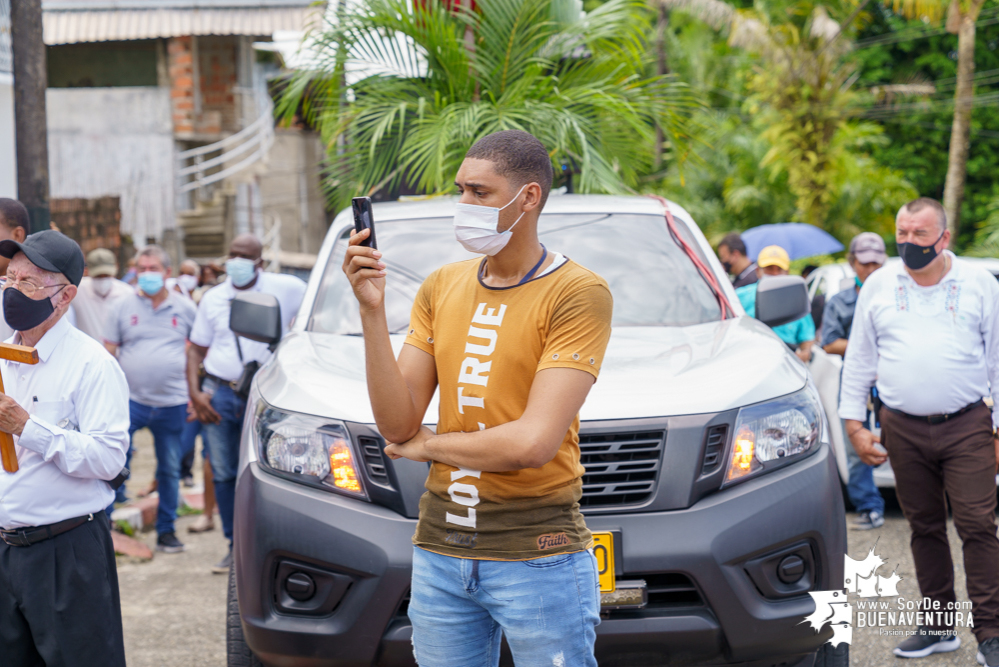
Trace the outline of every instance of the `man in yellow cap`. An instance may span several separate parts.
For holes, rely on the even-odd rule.
[[[798,320],[772,328],[774,333],[789,346],[794,349],[796,354],[805,364],[811,360],[812,348],[816,334],[814,323],[810,314]],[[761,282],[767,276],[788,275],[790,267],[790,260],[786,251],[778,245],[770,245],[761,250],[757,260],[757,273]],[[736,293],[748,316],[754,317],[758,282],[735,289]]]

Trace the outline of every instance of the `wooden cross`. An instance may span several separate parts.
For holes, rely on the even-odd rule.
[[[40,361],[36,348],[26,346],[4,343],[0,343],[0,359],[3,359],[20,363],[36,364]],[[0,431],[0,456],[4,470],[9,473],[17,472],[19,468],[12,435],[8,433]],[[0,393],[5,393],[1,375],[0,377]]]

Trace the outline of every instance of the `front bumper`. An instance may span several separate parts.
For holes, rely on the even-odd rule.
[[[823,444],[818,452],[797,463],[705,497],[685,510],[587,516],[591,530],[615,532],[619,578],[664,577],[657,603],[640,610],[607,613],[598,628],[597,656],[601,665],[656,663],[685,664],[772,664],[777,657],[791,665],[818,649],[831,635],[829,628],[818,634],[801,621],[815,610],[813,600],[803,591],[775,590],[764,581],[774,556],[796,549],[798,554],[811,554],[809,581],[797,584],[816,591],[842,588],[846,533],[839,480],[830,448]],[[236,492],[236,576],[245,637],[252,650],[267,664],[326,667],[413,665],[409,622],[405,615],[415,522],[379,506],[312,489],[272,476],[251,462],[242,469]],[[331,610],[314,614],[292,610],[277,576],[297,564],[330,574],[339,583],[330,594],[339,596]],[[694,586],[673,585],[686,577]]]

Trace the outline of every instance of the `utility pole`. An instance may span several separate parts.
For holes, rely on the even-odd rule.
[[[47,147],[46,95],[47,81],[46,53],[43,37],[41,0],[15,0],[11,4],[11,23],[13,62],[18,199],[28,208],[31,220],[31,232],[49,229],[51,217],[49,205],[49,177]]]

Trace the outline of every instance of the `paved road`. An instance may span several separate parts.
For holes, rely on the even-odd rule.
[[[211,574],[209,567],[223,555],[225,548],[218,521],[216,531],[197,536],[186,533],[186,528],[194,519],[190,517],[178,521],[178,536],[190,546],[184,554],[159,554],[149,563],[119,563],[119,570],[127,658],[130,667],[223,667],[225,663],[225,577]],[[881,530],[870,532],[850,531],[850,555],[860,561],[877,542],[876,553],[887,561],[877,572],[887,577],[894,569],[902,578],[897,592],[907,599],[916,599],[918,594],[908,542],[909,529],[897,506],[890,499],[886,522]],[[852,662],[853,667],[882,667],[896,662],[890,651],[902,638],[880,634],[875,628],[856,628],[853,635]],[[959,631],[963,644],[959,651],[917,661],[920,667],[975,666],[976,641],[970,631],[963,629]],[[148,439],[142,431],[137,438],[138,453],[133,464],[135,474],[130,484],[132,489],[143,488],[152,477],[153,453]],[[951,525],[951,542],[956,568],[958,600],[967,600],[959,542]],[[152,547],[156,535],[147,533],[144,537]]]

